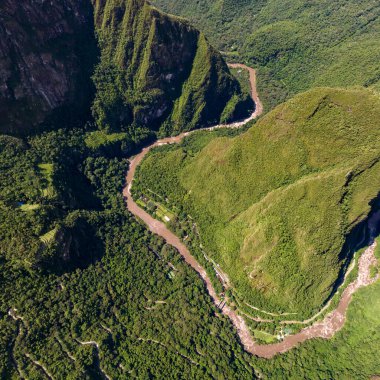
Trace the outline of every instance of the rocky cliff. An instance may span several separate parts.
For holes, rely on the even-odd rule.
[[[238,83],[231,75],[223,59],[209,44],[204,36],[184,20],[163,14],[143,0],[64,0],[56,2],[25,0],[18,1],[4,0],[0,5],[0,132],[22,134],[41,125],[78,124],[89,116],[90,106],[94,98],[92,110],[98,126],[102,128],[127,130],[133,127],[159,130],[169,133],[244,116],[237,111],[243,109],[248,111],[253,105],[247,94],[243,95]]]
[[[64,0],[55,2],[26,0],[15,1],[11,0],[3,0],[0,4],[0,132],[11,133],[23,133],[42,123],[58,123],[65,114],[64,121],[74,120],[87,114],[91,101],[92,86],[90,77],[93,70],[94,59],[96,55],[96,44],[93,29],[92,5],[86,1]]]

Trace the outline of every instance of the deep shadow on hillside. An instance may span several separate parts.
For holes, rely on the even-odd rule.
[[[337,279],[332,288],[330,296],[326,299],[325,303],[327,303],[334,295],[338,289],[344,282],[346,273],[353,260],[355,253],[359,251],[363,248],[369,245],[369,238],[368,221],[374,213],[376,213],[380,208],[380,191],[377,196],[372,200],[370,202],[371,211],[366,218],[356,225],[353,228],[346,237],[344,245],[339,255],[339,261],[344,262]],[[376,233],[376,237],[379,233],[379,229]]]
[[[40,130],[43,123],[45,129],[71,125],[81,125],[90,115],[90,107],[94,93],[94,87],[91,78],[99,53],[94,33],[93,11],[90,1],[81,1],[65,0],[57,2],[37,2],[30,0],[13,1],[5,0],[0,5],[0,78],[0,132],[21,135],[25,135],[33,131]]]

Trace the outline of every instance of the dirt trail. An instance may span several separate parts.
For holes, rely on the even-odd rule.
[[[174,137],[162,138],[144,149],[130,161],[130,165],[126,178],[126,185],[122,192],[126,201],[128,210],[146,224],[150,231],[164,238],[166,242],[176,248],[188,264],[199,273],[205,284],[208,292],[216,307],[223,306],[219,309],[224,315],[228,316],[233,324],[246,351],[263,358],[271,358],[277,354],[285,352],[308,339],[320,337],[325,338],[330,338],[343,327],[345,320],[345,314],[354,292],[359,288],[376,281],[370,278],[370,266],[375,263],[374,251],[376,244],[374,240],[359,260],[359,274],[357,280],[350,284],[343,293],[338,308],[326,316],[324,320],[302,330],[298,334],[287,336],[279,343],[267,345],[260,345],[255,342],[243,317],[239,315],[226,304],[222,303],[211,283],[206,271],[197,261],[179,238],[167,228],[165,224],[155,219],[135,203],[131,194],[131,189],[136,169],[146,155],[151,149],[160,145],[178,143],[192,132],[186,132]],[[238,67],[248,70],[250,75],[251,94],[256,104],[255,110],[250,117],[242,121],[226,125],[218,125],[204,130],[213,130],[219,128],[238,128],[262,114],[262,106],[256,91],[256,74],[254,69],[241,64],[231,64],[230,67]],[[375,230],[375,224],[380,220],[380,214],[376,214],[369,222],[372,238]]]
[[[283,313],[275,313],[264,310],[249,304],[246,302],[244,302],[245,305],[252,309],[268,315],[276,317],[290,315],[294,315],[298,313],[285,312]]]
[[[21,324],[23,323],[23,319],[21,316],[17,315],[17,309],[13,308],[9,309],[8,314],[11,318],[17,322],[17,335],[11,345],[11,351],[10,349],[11,359],[13,364],[18,374],[20,379],[27,379],[27,378],[23,370],[19,364],[14,352],[15,351],[15,347],[18,341],[22,339],[23,331]],[[18,322],[20,321],[21,323]]]
[[[44,374],[49,378],[47,379],[53,380],[53,376],[51,375],[47,369],[42,363],[38,361],[33,359],[33,358],[30,354],[26,353],[25,356],[33,362],[37,367],[41,369]]]
[[[18,323],[18,330],[16,339],[13,345],[15,345],[17,340],[21,340],[24,333],[24,328],[27,335],[28,331],[27,325],[23,317],[17,314],[17,308],[12,308],[8,310],[8,315]],[[33,359],[32,355],[28,353],[24,353],[25,357],[26,357],[36,366],[51,380],[53,379],[53,377],[45,366],[39,361]],[[13,363],[15,366],[16,370],[19,375],[21,379],[27,379],[26,375],[25,375],[23,370],[19,364],[14,355],[14,346],[11,355]]]
[[[62,351],[68,356],[71,361],[75,362],[76,360],[76,359],[69,351],[61,340],[60,340],[57,336],[56,339],[58,343],[61,348]]]
[[[106,380],[112,380],[110,376],[104,371],[101,365],[100,358],[100,349],[99,344],[95,341],[81,341],[77,339],[75,339],[79,344],[84,345],[91,345],[95,347],[96,347],[96,352],[97,356],[98,366],[101,376]]]

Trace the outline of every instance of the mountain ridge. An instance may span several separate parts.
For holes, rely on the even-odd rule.
[[[151,125],[166,135],[232,119],[245,117],[253,106],[248,94],[241,95],[240,85],[233,78],[219,53],[212,48],[203,34],[192,27],[188,22],[165,14],[142,0],[133,0],[127,1],[113,0],[108,2],[96,1],[94,5],[96,25],[102,53],[100,63],[94,77],[98,89],[93,108],[98,125],[110,129],[116,129],[118,123],[130,123],[144,126]],[[111,67],[114,71],[110,79],[103,88],[103,79]],[[116,112],[112,111],[116,104]]]

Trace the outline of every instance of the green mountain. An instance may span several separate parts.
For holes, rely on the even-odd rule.
[[[269,360],[247,354],[231,321],[212,302],[203,280],[164,239],[152,233],[127,210],[122,194],[131,151],[144,140],[242,116],[254,106],[247,96],[247,73],[235,70],[243,85],[239,87],[219,53],[211,47],[205,36],[228,56],[258,66],[261,91],[269,106],[315,84],[345,85],[355,83],[378,89],[377,3],[366,1],[210,0],[166,2],[174,13],[187,11],[206,33],[202,34],[183,19],[165,15],[143,0],[19,0],[0,1],[0,379],[197,379],[376,379],[379,374],[380,308],[379,281],[356,292],[349,307],[345,324],[331,339],[312,339]],[[329,297],[350,262],[356,245],[365,244],[365,222],[371,210],[379,208],[379,95],[374,89],[320,88],[308,91],[277,107],[248,130],[228,129],[190,134],[180,145],[161,146],[144,160],[133,188],[140,197],[137,202],[165,221],[187,244],[192,254],[205,266],[217,292],[223,290],[207,257],[217,261],[234,286],[226,292],[231,308],[276,321],[269,323],[246,318],[246,323],[258,343],[276,341],[279,333],[298,330],[299,324],[283,329],[277,318],[243,305],[244,301],[269,311],[298,312],[295,318],[311,315]],[[371,276],[380,272],[379,264],[371,266]],[[354,267],[349,282],[358,275]],[[379,245],[374,253],[380,259]]]
[[[361,222],[366,219],[380,188],[379,140],[380,100],[379,95],[369,90],[355,89],[350,90],[321,88],[308,91],[277,107],[246,132],[235,138],[216,138],[206,144],[201,136],[179,146],[166,147],[151,154],[141,165],[137,185],[139,191],[150,196],[158,194],[157,202],[167,198],[169,209],[181,208],[198,225],[202,243],[206,251],[229,277],[237,294],[250,304],[279,311],[296,312],[306,315],[319,308],[330,295],[355,241],[361,240]]]
[[[259,92],[267,110],[298,93],[316,86],[344,86],[359,85],[380,89],[380,75],[378,63],[380,59],[380,4],[371,0],[343,0],[331,1],[287,0],[283,1],[273,0],[155,0],[155,4],[170,12],[187,17],[206,34],[215,47],[224,51],[230,60],[246,61],[250,65],[259,69]]]
[[[143,0],[114,0],[106,1],[95,1],[95,22],[101,53],[101,61],[95,72],[94,79],[97,90],[93,108],[95,118],[100,128],[115,129],[131,125],[143,126],[153,129],[161,128],[162,133],[168,134],[247,116],[252,107],[252,102],[247,94],[242,94],[239,83],[230,74],[226,64],[218,53],[209,44],[204,35],[194,28],[185,20],[163,14]]]

